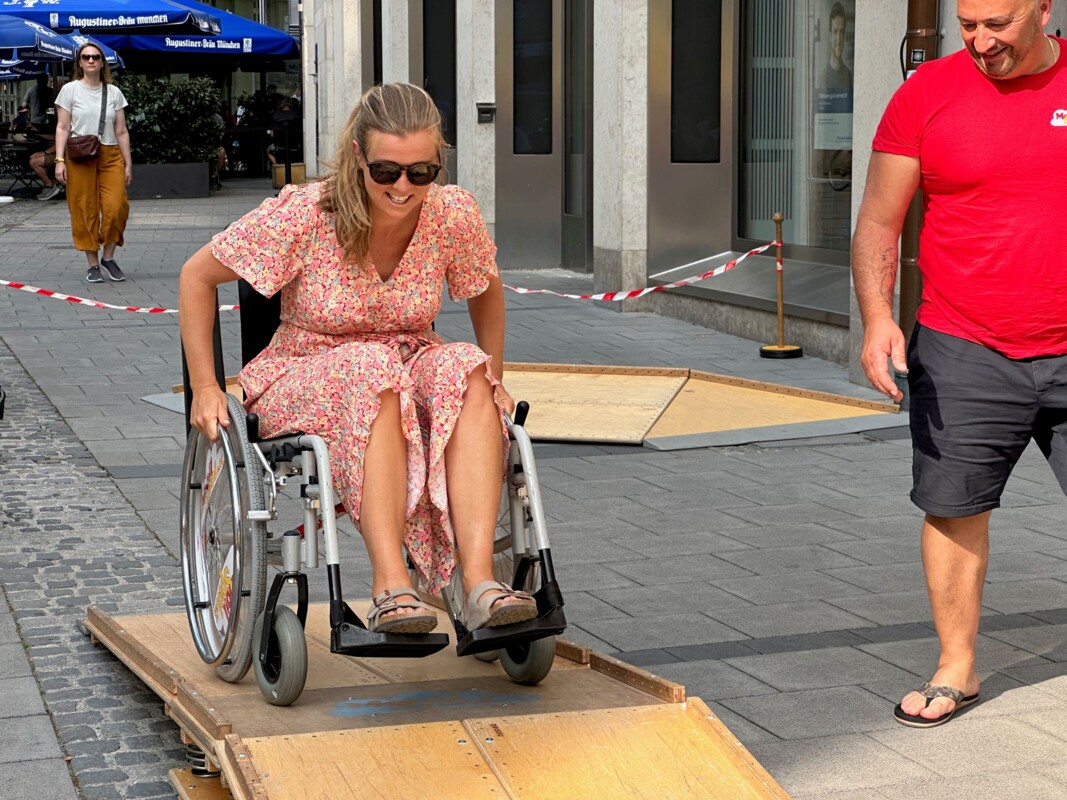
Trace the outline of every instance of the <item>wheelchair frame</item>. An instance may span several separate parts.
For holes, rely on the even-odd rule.
[[[238,682],[253,664],[262,694],[271,704],[289,705],[300,696],[307,676],[307,646],[303,631],[309,603],[306,570],[320,566],[319,533],[321,529],[329,593],[331,653],[363,657],[421,657],[440,651],[450,642],[447,633],[394,634],[371,632],[343,598],[335,498],[326,443],[316,435],[296,434],[260,440],[256,415],[246,413],[237,399],[228,395],[230,424],[213,444],[197,431],[189,431],[182,481],[181,512],[182,571],[187,614],[197,652],[225,681]],[[531,440],[522,425],[529,405],[519,402],[514,420],[508,418],[509,447],[506,485],[509,531],[495,541],[494,552],[511,551],[513,568],[509,584],[534,595],[539,616],[515,625],[467,631],[461,619],[465,599],[460,568],[441,595],[455,631],[457,653],[489,660],[497,654],[506,673],[516,682],[532,685],[543,679],[551,668],[555,649],[554,638],[566,628],[562,596],[555,576]],[[279,489],[298,477],[304,524],[280,536],[281,568],[266,591],[269,534],[266,524],[276,519]],[[296,589],[296,612],[279,602],[286,586]],[[216,375],[220,378],[221,348],[216,315]],[[259,350],[243,347],[245,363]],[[258,343],[270,340],[261,330],[254,333]],[[190,394],[186,378],[187,424]],[[247,342],[242,317],[242,342]]]

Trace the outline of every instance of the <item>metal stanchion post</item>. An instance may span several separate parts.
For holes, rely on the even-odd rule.
[[[784,214],[777,212],[773,216],[776,229],[776,248],[777,258],[776,267],[777,289],[777,343],[773,345],[765,345],[760,348],[760,356],[764,358],[786,359],[797,358],[803,355],[802,348],[797,345],[785,345],[784,340],[784,278],[782,248]]]

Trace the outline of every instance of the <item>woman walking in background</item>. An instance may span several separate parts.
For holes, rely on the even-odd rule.
[[[92,283],[103,283],[104,275],[113,282],[126,279],[114,258],[116,247],[123,245],[129,206],[126,190],[132,179],[130,146],[124,111],[127,102],[120,90],[111,84],[110,70],[100,49],[92,43],[85,43],[77,50],[72,80],[63,86],[55,102],[57,118],[55,172],[57,182],[66,185],[74,246],[86,254],[88,265],[86,280]],[[99,132],[104,91],[106,95],[103,131],[100,137],[99,156],[90,160],[77,162],[66,158],[68,141],[74,136],[95,135]],[[102,257],[98,252],[102,244]]]

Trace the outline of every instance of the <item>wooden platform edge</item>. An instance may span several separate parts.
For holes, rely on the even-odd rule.
[[[221,740],[227,735],[233,732],[232,724],[224,719],[208,702],[203,699],[199,691],[186,684],[182,683],[178,688],[175,705],[180,708],[194,725],[211,739],[216,741]]]
[[[269,800],[267,792],[252,761],[252,757],[239,735],[230,734],[225,737],[224,744],[225,756],[222,760],[223,772],[235,800]]]
[[[790,800],[790,796],[770,774],[751,754],[740,741],[699,697],[691,697],[686,702],[686,714],[692,717],[697,724],[709,727],[713,736],[719,739],[727,750],[733,757],[734,762],[741,770],[746,771],[767,790],[771,797],[781,800]]]
[[[685,687],[647,671],[607,655],[591,651],[589,665],[594,670],[669,703],[683,703],[686,699]]]
[[[555,654],[560,657],[581,665],[589,665],[592,651],[591,648],[585,646],[557,636]]]
[[[165,702],[175,697],[181,680],[179,675],[154,656],[151,652],[140,645],[138,641],[128,634],[118,621],[96,606],[88,606],[85,625],[94,637],[122,662]]]
[[[167,703],[166,712],[167,716],[179,727],[184,744],[193,744],[200,749],[211,766],[223,771],[225,759],[220,751],[221,739],[212,739],[205,730],[199,727],[195,717],[189,714],[187,708],[175,702]]]
[[[518,362],[504,362],[505,376],[508,371],[525,372],[558,372],[569,373],[649,376],[689,377],[691,371],[686,368],[668,368],[592,365]]]
[[[694,370],[690,370],[690,379],[730,385],[809,399],[817,400],[893,414],[897,414],[900,410],[898,405],[891,403],[867,400],[822,391],[805,389],[732,376]]]

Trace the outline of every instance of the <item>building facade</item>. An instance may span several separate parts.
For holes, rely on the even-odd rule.
[[[592,272],[597,291],[635,288],[699,274],[775,238],[774,213],[784,214],[786,337],[812,354],[850,365],[859,383],[858,350],[862,332],[848,277],[850,239],[877,120],[903,76],[901,63],[909,0],[302,0],[306,159],[311,167],[330,157],[345,118],[364,88],[380,81],[409,81],[427,87],[443,111],[451,145],[449,178],[473,191],[495,235],[503,268],[563,268]],[[767,343],[775,342],[776,285],[773,253],[699,285],[613,305],[624,310],[652,310]],[[940,0],[941,55],[961,47],[954,0]],[[1056,5],[1050,31],[1067,26],[1067,10]]]

